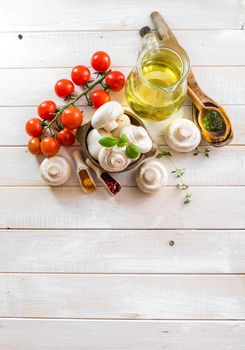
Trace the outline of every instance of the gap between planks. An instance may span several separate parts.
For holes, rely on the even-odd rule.
[[[9,66],[11,67],[0,67],[0,70],[20,70],[43,69],[71,69],[74,67],[66,66],[61,66],[57,67],[49,66],[42,67],[44,66],[23,67],[13,67]],[[241,67],[241,68],[245,67],[245,64],[229,64],[223,65],[225,64],[219,65],[214,64],[210,65],[206,64],[204,65],[200,65],[194,64],[190,66],[193,68],[203,68],[207,67],[209,68],[216,67],[223,68],[227,67],[232,68],[237,68]],[[132,69],[133,67],[133,65],[130,66],[118,65],[116,67],[121,69],[122,68]],[[7,107],[9,106],[5,106],[1,105],[1,107]],[[92,68],[88,66],[89,69],[93,69]],[[22,105],[22,107],[26,107],[24,106]]]
[[[14,188],[18,189],[25,188],[36,188],[40,189],[45,188],[43,189],[58,188],[64,188],[62,189],[70,188],[68,189],[75,188],[79,188],[81,187],[78,183],[77,186],[73,185],[50,186],[46,185],[37,185],[33,186],[25,185],[0,185],[0,189]],[[245,185],[233,185],[226,184],[222,185],[210,184],[208,185],[189,185],[189,188],[234,188],[241,187],[241,188],[245,187]],[[123,185],[123,188],[138,188],[138,186],[136,185]],[[175,185],[165,185],[165,188],[176,188],[177,184]],[[101,184],[97,184],[96,186],[103,189],[105,187]]]
[[[81,231],[79,232],[88,231],[140,231],[208,231],[212,230],[219,231],[244,231],[245,229],[243,228],[211,228],[213,227],[202,229],[204,228],[166,228],[168,229],[160,228],[117,228],[84,228],[71,228],[67,227],[63,228],[36,228],[26,227],[28,228],[22,227],[14,228],[6,227],[8,228],[0,227],[0,232],[8,230],[11,231],[58,231],[62,230],[67,231]]]
[[[237,276],[244,276],[245,278],[245,273],[243,272],[239,273],[234,272],[230,273],[224,273],[220,272],[216,273],[194,273],[196,272],[190,273],[185,273],[187,272],[179,273],[175,273],[143,272],[135,272],[137,273],[131,272],[133,273],[125,272],[126,273],[120,272],[58,272],[60,271],[54,272],[47,272],[33,271],[29,272],[25,271],[24,272],[20,271],[16,272],[2,271],[0,271],[0,275],[24,275],[22,276],[29,275],[58,275],[60,276],[65,275],[63,276],[72,275],[79,275],[83,276],[84,275],[89,276],[87,275],[97,276],[95,275],[102,276],[102,275],[109,276],[115,276],[113,275],[120,276],[174,276],[230,276],[228,277]]]
[[[119,318],[75,318],[71,317],[67,318],[49,317],[27,317],[19,317],[1,316],[0,321],[3,320],[40,320],[73,321],[91,321],[106,322],[115,321],[128,323],[127,322],[133,323],[134,321],[135,323],[139,322],[143,323],[146,322],[154,322],[159,323],[168,322],[177,323],[184,322],[188,323],[193,322],[199,323],[200,322],[204,323],[209,322],[213,323],[220,322],[234,322],[241,323],[245,322],[245,319],[228,318],[224,319],[208,318],[200,318],[202,319],[194,318],[196,319],[188,318],[179,319],[171,318],[158,319],[153,318],[141,319]]]
[[[14,33],[18,34],[27,33],[81,33],[79,32],[84,33],[90,32],[94,33],[109,32],[135,32],[139,33],[139,32],[141,28],[123,29],[105,29],[96,28],[92,29],[63,29],[37,30],[33,29],[29,30],[0,30],[0,33],[3,34]],[[230,27],[224,28],[196,28],[198,29],[192,28],[175,28],[171,25],[171,30],[176,31],[174,32],[183,31],[189,32],[194,31],[239,31],[244,30],[244,22],[241,28],[234,28]]]

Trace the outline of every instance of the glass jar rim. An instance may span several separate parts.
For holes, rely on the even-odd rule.
[[[140,77],[144,82],[147,85],[155,89],[156,89],[167,92],[171,92],[175,90],[187,77],[188,74],[190,70],[190,62],[189,57],[184,49],[181,47],[178,48],[178,52],[172,48],[162,45],[157,46],[159,47],[153,48],[147,48],[142,51],[139,56],[138,59],[136,67],[138,73]],[[179,80],[173,84],[167,87],[161,87],[154,84],[150,82],[145,78],[143,73],[142,70],[142,62],[146,55],[152,52],[161,51],[159,50],[163,50],[170,51],[176,55],[179,59],[182,65],[182,72]]]

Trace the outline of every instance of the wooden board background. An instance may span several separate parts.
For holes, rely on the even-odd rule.
[[[114,349],[121,350],[217,350],[244,349],[245,337],[245,85],[245,5],[243,0],[193,0],[114,1],[43,0],[0,0],[0,78],[1,82],[0,109],[1,130],[0,147],[0,349],[9,350],[81,350]],[[116,198],[108,198],[103,188],[88,198],[82,194],[75,175],[64,187],[51,189],[41,179],[38,171],[42,156],[35,159],[26,150],[25,120],[36,115],[36,107],[40,101],[55,98],[52,87],[58,78],[69,77],[71,67],[77,64],[89,64],[89,57],[95,51],[101,49],[109,52],[114,66],[127,74],[135,63],[140,42],[138,31],[143,25],[151,25],[149,15],[152,10],[160,10],[189,54],[194,72],[206,92],[223,104],[232,120],[235,136],[230,146],[220,149],[210,149],[210,157],[173,154],[178,166],[186,168],[185,180],[191,187],[193,202],[187,206],[183,205],[183,198],[176,188],[176,180],[170,175],[167,188],[152,196],[143,195],[136,187],[133,172],[117,176],[125,187]],[[156,125],[147,122],[147,127],[158,144],[167,149],[163,135],[163,122]],[[191,103],[188,97],[178,116],[191,118]],[[123,93],[112,95],[126,106]],[[93,111],[85,107],[84,112],[88,121]],[[70,160],[71,149],[60,152]],[[168,171],[172,170],[172,164],[163,159]],[[203,142],[201,152],[207,146]]]

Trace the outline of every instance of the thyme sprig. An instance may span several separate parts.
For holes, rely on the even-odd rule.
[[[199,149],[198,147],[194,150],[193,155],[196,156],[199,154],[203,154],[205,157],[209,157],[209,152],[211,151],[207,148],[206,147],[204,151]]]
[[[184,196],[184,204],[187,204],[191,202],[191,198],[192,194],[189,191],[189,185],[188,185],[184,182],[183,177],[185,173],[185,169],[183,168],[178,168],[173,160],[172,155],[169,151],[161,150],[161,152],[157,154],[156,158],[160,158],[164,157],[168,158],[174,168],[175,169],[171,171],[171,174],[174,174],[176,179],[178,179],[177,187],[182,191],[184,191],[185,195]]]

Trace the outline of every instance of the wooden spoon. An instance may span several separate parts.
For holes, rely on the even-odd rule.
[[[86,164],[94,171],[98,179],[109,193],[109,194],[113,196],[118,193],[121,189],[121,187],[120,183],[107,172],[103,170],[99,167],[94,164],[87,158],[86,160]]]
[[[216,147],[223,146],[227,144],[231,141],[233,137],[233,133],[230,120],[223,108],[216,102],[204,93],[198,84],[191,69],[187,80],[188,88],[188,94],[198,111],[194,107],[194,113],[193,117],[194,121],[199,128],[203,137],[207,142]],[[174,50],[178,47],[181,47],[178,42],[178,41],[166,22],[165,21],[160,14],[161,13],[155,11],[151,15],[152,20],[161,39],[160,42],[166,45],[166,44]],[[208,112],[212,111],[217,112],[222,120],[223,125],[221,129],[216,131],[207,131],[204,127],[204,119]]]
[[[216,147],[220,147],[226,145],[231,141],[233,137],[233,133],[230,120],[223,108],[219,105],[212,99],[204,93],[202,89],[199,86],[192,71],[190,71],[188,78],[188,94],[196,108],[194,108],[193,119],[197,126],[199,126],[202,135],[205,140],[209,143]],[[214,131],[209,131],[205,129],[204,124],[205,117],[211,112],[215,112],[221,117],[223,126],[220,130]]]
[[[77,166],[77,173],[80,184],[83,191],[87,194],[91,193],[95,191],[96,191],[96,185],[91,174],[89,169],[83,161],[79,150],[74,150],[72,154]]]

